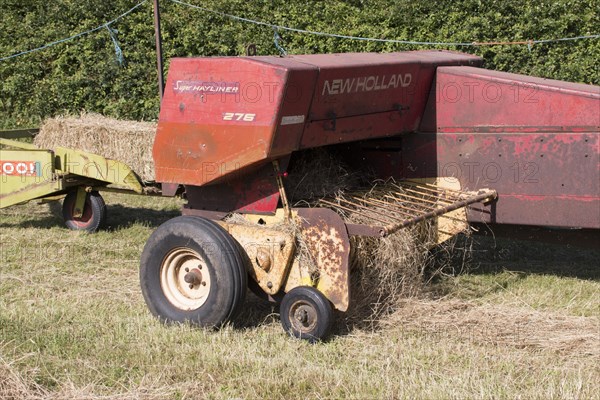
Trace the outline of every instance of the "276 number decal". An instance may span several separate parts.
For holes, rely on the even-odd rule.
[[[240,113],[227,112],[223,113],[223,120],[226,121],[241,121],[250,122],[254,121],[256,117],[256,113]]]

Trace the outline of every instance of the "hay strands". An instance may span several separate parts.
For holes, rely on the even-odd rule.
[[[397,182],[379,184],[367,191],[358,191],[319,200],[318,205],[335,209],[345,219],[350,235],[373,236],[385,237],[403,228],[414,225],[422,221],[439,216],[474,203],[492,201],[497,195],[495,190],[485,189],[474,192],[448,189],[429,184],[411,181]]]

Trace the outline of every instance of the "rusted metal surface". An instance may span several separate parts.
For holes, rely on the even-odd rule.
[[[525,132],[529,133],[546,132],[598,132],[600,128],[600,87],[540,78],[470,67],[439,67],[436,74],[435,93],[430,97],[420,130],[425,131],[452,132]]]
[[[285,281],[295,253],[295,238],[292,229],[283,229],[281,225],[277,228],[272,228],[268,225],[252,224],[249,218],[248,225],[218,221],[240,244],[248,256],[251,268],[248,272],[252,278],[267,295],[274,295],[280,291]]]
[[[344,311],[348,309],[350,299],[349,270],[349,263],[350,243],[344,222],[334,211],[323,208],[302,208],[295,209],[301,224],[301,234],[304,242],[318,271],[311,271],[310,276],[295,276],[291,273],[300,271],[293,267],[287,284],[285,288],[286,292],[296,286],[307,285],[316,287],[333,305],[337,310]]]
[[[600,228],[600,102],[600,87],[531,77],[467,67],[439,67],[435,84],[424,114],[419,133],[406,135],[401,138],[402,154],[389,155],[390,162],[401,163],[397,173],[405,178],[444,176],[455,176],[464,188],[475,190],[482,187],[493,187],[499,194],[498,202],[486,207],[470,207],[469,220],[489,223],[563,227]]]
[[[362,236],[377,237],[381,237],[382,226],[374,226],[361,224],[357,224],[347,223],[346,225],[347,231],[350,236]]]
[[[402,167],[398,168],[406,178],[425,177],[443,175],[457,178],[464,189],[475,190],[482,187],[493,187],[498,193],[498,201],[492,205],[469,207],[469,220],[491,223],[567,227],[600,228],[600,136],[599,132],[563,133],[440,133],[419,133],[403,137]]]

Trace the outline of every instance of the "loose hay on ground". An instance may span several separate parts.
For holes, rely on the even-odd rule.
[[[34,143],[41,148],[53,149],[60,146],[84,151],[101,155],[108,158],[123,162],[134,170],[143,181],[154,181],[155,177],[152,153],[152,148],[157,125],[152,122],[127,121],[110,118],[97,114],[86,113],[78,117],[62,116],[47,119],[40,128],[40,133],[34,138]]]
[[[33,389],[30,388],[25,380],[17,371],[14,367],[13,367],[0,356],[0,399],[23,399],[36,397]]]
[[[435,301],[410,299],[402,302],[394,315],[385,322],[390,328],[402,326],[407,330],[425,331],[433,336],[467,340],[479,343],[550,351],[573,357],[592,357],[600,360],[600,320],[596,317],[586,317],[563,315],[559,313],[491,304],[481,304],[473,301],[455,300],[448,299]]]

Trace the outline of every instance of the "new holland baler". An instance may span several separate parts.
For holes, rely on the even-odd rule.
[[[328,335],[334,310],[346,311],[350,303],[349,278],[350,235],[382,237],[419,222],[452,213],[454,223],[465,215],[470,221],[599,229],[599,170],[600,88],[481,69],[482,58],[441,50],[382,54],[366,53],[270,57],[178,58],[171,60],[153,151],[157,179],[165,196],[181,194],[187,199],[182,215],[161,225],[149,239],[142,254],[140,276],[142,291],[151,312],[165,322],[189,322],[203,326],[219,326],[239,313],[248,286],[272,299],[280,300],[281,320],[287,332],[314,341]],[[318,147],[337,153],[348,165],[369,169],[380,182],[391,182],[374,191],[367,187],[361,196],[289,205],[285,176],[298,157]],[[308,250],[313,266],[308,266],[298,256],[300,242]],[[456,224],[449,224],[439,239],[456,232]],[[369,222],[360,224],[350,216],[360,214]],[[233,214],[242,216],[243,223],[230,219]]]

